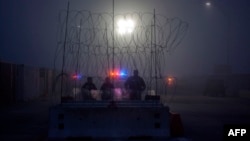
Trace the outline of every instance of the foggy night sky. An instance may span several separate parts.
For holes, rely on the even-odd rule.
[[[212,7],[206,7],[205,0],[115,0],[115,12],[119,13],[136,11],[141,12],[153,12],[154,7],[157,13],[164,15],[169,18],[177,17],[189,23],[189,29],[184,39],[180,45],[169,57],[168,63],[169,73],[176,74],[211,74],[213,70],[213,66],[217,64],[226,64],[226,54],[227,42],[229,38],[229,62],[232,67],[233,73],[250,73],[250,13],[250,0],[210,0]],[[67,9],[67,0],[0,0],[0,31],[1,35],[0,42],[0,61],[29,65],[39,67],[53,68],[53,61],[57,43],[58,17],[59,11]],[[93,12],[112,12],[112,0],[70,0],[70,10],[89,10]],[[230,25],[230,30],[228,31],[228,25]]]

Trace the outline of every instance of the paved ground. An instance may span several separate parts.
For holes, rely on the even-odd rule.
[[[49,105],[48,101],[32,101],[34,102],[24,103],[19,103],[7,108],[1,109],[1,113],[0,118],[1,122],[0,127],[0,140],[3,141],[19,141],[23,140],[30,141],[42,141],[46,140],[47,133],[48,127],[48,117]]]
[[[250,99],[239,98],[235,97],[225,98],[212,97],[196,96],[176,96],[171,99],[167,97],[166,99],[167,103],[172,111],[180,113],[183,123],[186,137],[190,138],[194,141],[219,141],[223,140],[223,126],[226,124],[250,124]]]
[[[220,98],[197,96],[191,95],[193,96],[182,96],[164,97],[163,102],[171,108],[171,111],[175,112],[180,113],[183,123],[185,131],[185,136],[193,141],[218,141],[222,140],[223,125],[228,123],[231,124],[235,123],[238,124],[244,123],[242,124],[250,123],[250,99],[236,98]],[[51,104],[47,101],[42,101],[42,100],[25,103],[17,104],[7,108],[1,109],[1,113],[0,118],[1,122],[0,129],[0,140],[3,141],[30,140],[28,141],[46,141],[47,132],[48,126],[48,116],[49,107]]]

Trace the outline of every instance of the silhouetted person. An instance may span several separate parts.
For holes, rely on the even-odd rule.
[[[130,99],[134,100],[137,99],[135,100],[139,100],[141,99],[141,95],[142,91],[144,91],[146,87],[146,85],[143,79],[143,78],[140,77],[139,74],[138,70],[134,70],[134,75],[130,77],[126,80],[125,85],[126,90],[130,91]]]
[[[107,77],[106,76],[105,81],[102,85],[100,89],[102,92],[102,99],[107,100],[111,99],[112,98],[114,86],[111,82],[109,77]]]
[[[88,77],[87,80],[86,84],[85,82],[84,85],[82,87],[83,98],[86,99],[93,99],[91,95],[91,90],[97,90],[96,86],[95,85],[92,80],[92,77]]]

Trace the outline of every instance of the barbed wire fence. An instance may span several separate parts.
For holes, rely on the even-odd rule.
[[[174,18],[168,18],[160,14],[148,13],[139,13],[137,12],[120,14],[116,14],[114,18],[114,31],[113,28],[113,13],[96,13],[86,10],[76,11],[78,10],[72,10],[68,12],[68,22],[67,19],[67,11],[62,11],[59,13],[58,20],[57,47],[55,52],[54,65],[55,69],[60,67],[62,61],[61,57],[63,53],[64,40],[65,44],[65,71],[69,73],[79,73],[85,77],[90,76],[94,77],[95,83],[100,86],[104,78],[109,75],[110,70],[112,70],[112,63],[114,63],[114,68],[120,70],[126,70],[126,75],[132,75],[133,69],[138,69],[141,75],[145,80],[147,85],[152,89],[152,79],[159,79],[163,88],[165,84],[164,80],[165,72],[167,72],[167,58],[170,53],[173,53],[187,33],[188,27],[188,23],[176,17]],[[117,32],[118,26],[116,22],[120,19],[132,19],[135,25],[132,33],[127,34],[120,34]],[[114,36],[114,45],[113,47],[112,40]],[[65,39],[65,31],[67,35],[66,42]],[[111,58],[113,54],[115,58]],[[151,74],[158,74],[156,76]],[[66,30],[66,25],[68,29]]]

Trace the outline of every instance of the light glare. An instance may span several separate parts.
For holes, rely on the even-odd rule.
[[[133,21],[130,19],[124,20],[126,19],[121,19],[117,22],[118,28],[118,32],[121,34],[132,33],[134,29],[135,26]]]
[[[206,6],[211,6],[211,3],[210,2],[206,2]]]

